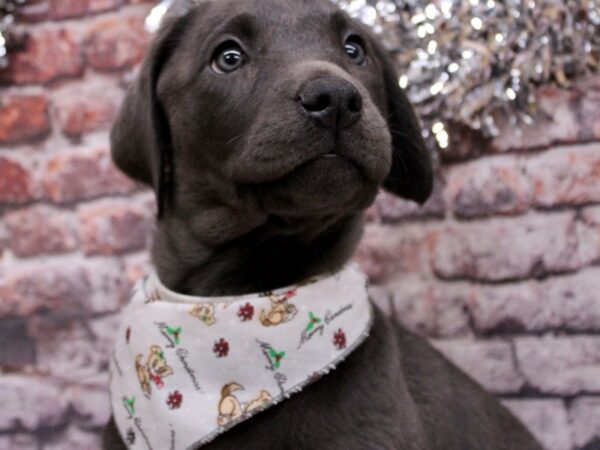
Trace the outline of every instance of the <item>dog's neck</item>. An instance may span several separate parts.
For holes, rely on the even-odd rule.
[[[293,233],[283,232],[289,225],[267,221],[253,228],[242,235],[217,243],[209,243],[194,231],[189,223],[180,223],[176,226],[159,223],[154,239],[153,260],[159,277],[167,287],[179,293],[206,296],[238,295],[271,290],[299,282],[311,276],[335,271],[344,265],[350,258],[361,236],[363,217],[362,212],[342,218],[316,221],[304,227],[298,227]],[[226,233],[226,227],[222,223],[213,225]]]

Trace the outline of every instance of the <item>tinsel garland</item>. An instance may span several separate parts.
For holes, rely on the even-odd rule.
[[[8,67],[8,50],[10,45],[11,31],[15,21],[15,14],[19,5],[25,4],[25,0],[0,0],[0,69]]]
[[[372,28],[394,55],[401,75],[399,82],[409,95],[426,127],[426,137],[433,138],[442,149],[449,146],[448,123],[458,123],[481,131],[488,137],[498,135],[496,120],[501,115],[514,124],[532,123],[538,115],[535,91],[541,85],[552,83],[567,87],[575,80],[600,69],[600,0],[333,0],[351,15]]]

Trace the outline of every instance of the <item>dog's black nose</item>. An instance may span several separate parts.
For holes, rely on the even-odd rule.
[[[344,79],[336,77],[321,77],[308,82],[300,90],[299,97],[303,110],[310,116],[322,125],[329,128],[338,129],[349,127],[357,122],[361,115],[362,107],[362,97],[354,85],[350,82]]]

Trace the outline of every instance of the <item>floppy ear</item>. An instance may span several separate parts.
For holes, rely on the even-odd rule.
[[[162,216],[173,192],[173,163],[170,131],[167,119],[157,97],[157,85],[159,76],[172,51],[177,45],[187,22],[186,17],[176,17],[165,24],[155,37],[143,64],[137,80],[131,85],[111,132],[111,151],[114,162],[124,173],[135,179],[151,186],[155,191],[158,207],[158,218]]]
[[[433,169],[431,155],[426,146],[422,136],[420,123],[406,95],[399,85],[399,78],[391,58],[382,47],[376,44],[376,50],[383,67],[383,73],[387,102],[387,119],[389,128],[392,135],[392,167],[390,173],[384,183],[385,189],[401,197],[409,199],[422,204],[430,197],[433,187]]]

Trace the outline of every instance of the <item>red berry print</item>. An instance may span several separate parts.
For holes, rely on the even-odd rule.
[[[334,344],[337,348],[339,350],[346,348],[346,338],[345,334],[342,329],[338,329],[338,331],[334,333],[334,337],[333,342]]]
[[[158,389],[162,389],[164,386],[164,382],[161,376],[153,374],[152,375],[151,373],[150,378],[155,384]]]
[[[169,407],[171,410],[180,408],[183,398],[182,394],[178,391],[173,391],[175,392],[170,393],[166,402]]]
[[[213,347],[213,351],[216,355],[219,358],[227,356],[229,351],[229,344],[225,339],[221,338],[220,340],[215,342]]]
[[[282,300],[285,301],[289,300],[291,298],[295,297],[297,294],[297,289],[293,289],[285,293]]]
[[[248,321],[252,319],[254,314],[254,307],[249,303],[244,304],[246,305],[240,306],[239,310],[237,314],[241,321],[243,322]]]

